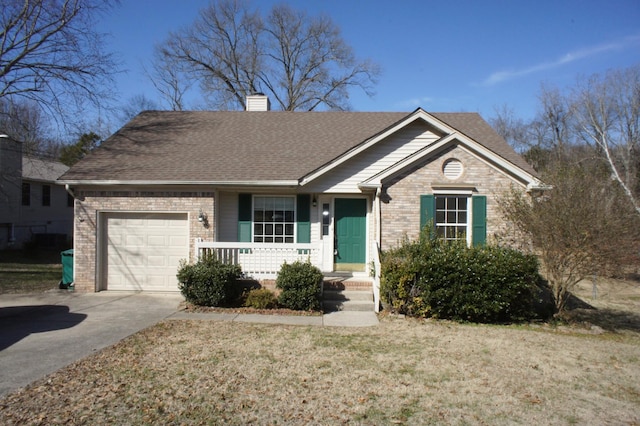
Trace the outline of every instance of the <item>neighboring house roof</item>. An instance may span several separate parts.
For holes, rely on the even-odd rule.
[[[137,116],[69,170],[60,179],[69,182],[195,182],[296,182],[400,122],[413,113],[393,112],[339,112],[217,111],[146,111]],[[433,117],[483,145],[495,154],[534,175],[535,171],[476,113],[429,113]]]
[[[23,156],[22,161],[22,176],[23,180],[28,180],[46,182],[54,182],[67,171],[69,167],[57,161],[27,156]]]

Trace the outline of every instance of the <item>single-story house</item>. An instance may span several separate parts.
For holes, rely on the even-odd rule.
[[[42,248],[60,248],[68,246],[72,240],[73,220],[73,199],[61,186],[57,185],[57,179],[70,168],[65,165],[50,158],[23,155],[22,143],[13,139],[6,135],[0,135],[0,250],[21,248],[28,243],[33,243]]]
[[[82,291],[123,290],[177,291],[176,272],[181,259],[193,261],[204,250],[214,251],[222,260],[240,263],[245,274],[259,280],[274,279],[283,261],[309,260],[327,275],[345,273],[367,280],[380,250],[389,249],[405,237],[414,238],[432,217],[440,235],[447,239],[466,238],[469,244],[481,244],[502,226],[494,197],[514,184],[526,191],[540,184],[533,169],[476,113],[429,113],[420,108],[412,112],[297,112],[269,111],[267,98],[260,95],[248,98],[247,111],[143,111],[59,179],[75,197],[75,288]]]

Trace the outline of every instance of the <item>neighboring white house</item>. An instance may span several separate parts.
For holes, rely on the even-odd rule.
[[[13,140],[5,135],[0,135],[0,249],[19,248],[32,241],[40,247],[57,248],[71,245],[73,226],[73,199],[65,190],[63,186],[56,184],[56,179],[67,171],[68,167],[57,161],[23,155],[21,143]]]

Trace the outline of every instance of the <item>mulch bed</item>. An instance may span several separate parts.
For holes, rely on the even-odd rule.
[[[196,305],[186,302],[181,304],[180,309],[186,312],[197,313],[224,313],[247,314],[276,315],[301,316],[319,316],[323,315],[323,311],[301,311],[284,308],[264,309],[259,309],[248,307],[211,307]]]

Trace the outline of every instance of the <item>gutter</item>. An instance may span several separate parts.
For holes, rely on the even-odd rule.
[[[219,186],[252,186],[267,187],[271,186],[290,187],[299,187],[299,180],[257,181],[173,181],[139,180],[63,180],[58,181],[66,187],[72,185],[76,186],[80,185],[85,186],[100,186],[109,185],[113,186],[136,185],[144,186],[167,185],[190,186],[196,185]]]
[[[538,191],[542,192],[550,190],[554,189],[553,188],[553,186],[544,184],[537,180],[533,182],[531,182],[528,186],[527,184],[526,192],[534,192]]]

